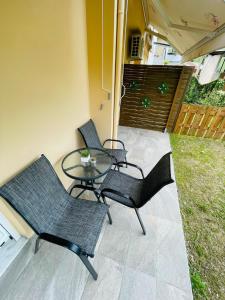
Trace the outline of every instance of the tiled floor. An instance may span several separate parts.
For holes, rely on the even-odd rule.
[[[15,287],[6,300],[39,299],[70,300],[74,299],[91,300],[174,300],[192,300],[192,295],[188,269],[187,258],[177,193],[176,184],[174,183],[164,188],[148,203],[140,211],[147,230],[147,236],[143,235],[134,210],[110,201],[110,209],[113,220],[113,226],[106,221],[93,263],[99,275],[98,280],[94,281],[87,273],[84,267],[74,255],[65,249],[45,243],[31,261],[16,283]],[[138,164],[143,168],[145,174],[147,174],[164,153],[170,151],[169,135],[151,131],[132,128],[120,127],[119,136],[126,144],[128,151],[128,161]],[[125,171],[135,175],[136,171],[129,169]]]

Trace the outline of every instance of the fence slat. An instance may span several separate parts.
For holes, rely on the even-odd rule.
[[[200,137],[204,137],[225,140],[225,108],[213,107],[200,105],[188,104],[183,104],[180,111],[175,127],[174,132],[179,134],[183,134]]]

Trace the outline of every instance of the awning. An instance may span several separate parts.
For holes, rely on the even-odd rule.
[[[145,18],[146,26],[150,33],[157,32],[159,36],[169,42],[183,57],[183,61],[187,61],[200,56],[225,47],[225,0],[142,0],[143,7]]]

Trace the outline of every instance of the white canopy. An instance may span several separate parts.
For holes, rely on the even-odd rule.
[[[166,39],[183,57],[184,62],[194,58],[225,47],[225,0],[142,0],[143,7],[146,25],[149,31],[152,33],[152,25],[160,37]]]

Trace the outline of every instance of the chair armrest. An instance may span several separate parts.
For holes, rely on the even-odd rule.
[[[105,197],[106,196],[105,193],[109,193],[114,194],[121,197],[128,199],[132,202],[135,207],[136,207],[136,205],[133,199],[133,198],[126,194],[123,194],[122,192],[112,189],[108,188],[104,188],[103,190],[102,188],[100,195],[101,197]]]
[[[69,194],[71,195],[73,190],[77,188],[85,190],[87,190],[95,192],[96,187],[95,189],[94,187],[81,184],[75,184],[75,186],[74,184],[70,190]],[[78,196],[74,198],[80,197]]]
[[[112,141],[113,142],[117,142],[121,144],[123,148],[123,150],[126,150],[125,147],[124,143],[120,140],[116,139],[106,139],[103,143],[103,148],[106,142],[108,142]]]
[[[138,166],[132,163],[127,162],[123,161],[119,162],[118,161],[116,165],[119,167],[123,167],[124,164],[128,166],[130,166],[138,169],[141,173],[143,180],[144,178],[144,174],[142,169]]]
[[[44,232],[39,234],[39,238],[47,241],[61,246],[66,248],[79,255],[80,254],[84,253],[83,252],[79,246],[69,241],[57,236],[47,233]]]

